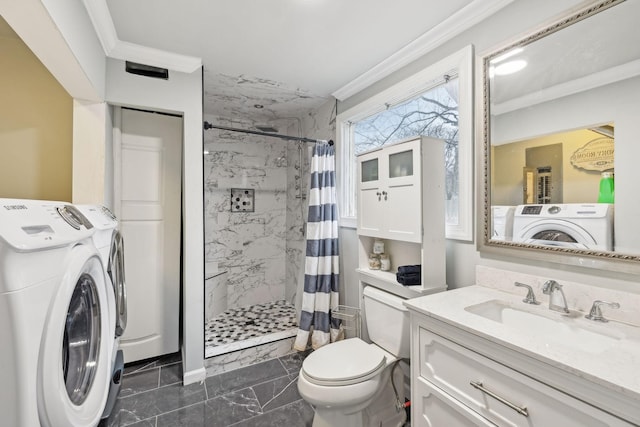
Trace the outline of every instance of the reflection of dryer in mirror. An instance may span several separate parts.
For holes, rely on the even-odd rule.
[[[585,249],[607,251],[613,251],[613,204],[558,204],[556,205],[520,205],[516,207],[514,215],[514,231],[513,238],[515,242],[580,249]]]
[[[495,205],[491,207],[491,240],[511,241],[513,234],[513,226],[515,206],[501,206]]]

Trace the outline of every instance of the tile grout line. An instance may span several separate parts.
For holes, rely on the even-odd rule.
[[[265,415],[292,405],[297,403],[301,401],[303,401],[303,399],[299,399],[295,401],[294,401],[273,409],[267,411],[255,416],[242,420],[236,422],[232,424],[225,426],[226,427],[231,427],[236,426],[242,423],[246,423],[248,421],[253,420],[257,418]]]
[[[146,390],[144,390],[124,396],[119,396],[118,399],[127,399],[142,394],[151,392],[170,387],[175,386],[179,384],[181,388],[185,387],[186,386],[182,385],[181,381],[177,381],[177,382],[153,388]]]
[[[154,424],[157,424],[157,416],[154,415],[147,418],[141,419],[122,425],[122,427],[126,427],[137,423],[149,420],[153,418],[154,418]],[[120,426],[120,422],[119,421],[118,426]]]
[[[295,379],[291,380],[290,381],[281,391],[270,399],[263,405],[261,405],[263,409],[270,403],[279,397],[286,391],[287,391],[292,384],[293,382],[297,380],[297,376]],[[286,378],[289,378],[288,374]],[[255,395],[255,390],[254,393]]]
[[[202,400],[204,401],[197,402],[171,410],[172,411],[163,412],[155,415],[156,421],[156,425],[157,427],[158,418],[161,416],[167,415],[184,409],[192,407],[199,404],[206,404],[206,400]],[[146,419],[150,419],[152,417],[150,417]],[[140,420],[143,421],[145,420]]]

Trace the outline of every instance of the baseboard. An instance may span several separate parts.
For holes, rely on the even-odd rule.
[[[184,386],[198,382],[202,383],[206,378],[206,370],[203,366],[201,368],[183,373],[183,384]]]

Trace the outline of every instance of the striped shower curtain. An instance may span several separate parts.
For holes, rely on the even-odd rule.
[[[332,319],[331,312],[337,308],[339,296],[338,291],[339,284],[338,215],[336,201],[335,174],[335,147],[327,144],[315,144],[311,164],[311,175],[308,222],[307,227],[304,290],[302,301],[302,309],[298,333],[294,345],[295,349],[301,351],[306,350],[311,334],[311,346],[315,349],[336,340],[340,326],[339,319]]]

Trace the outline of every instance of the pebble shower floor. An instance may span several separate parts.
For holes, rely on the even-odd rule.
[[[295,335],[297,328],[296,314],[295,307],[284,300],[238,308],[229,309],[207,322],[205,330],[205,344],[207,356],[224,353],[220,347],[229,347],[229,352],[239,348],[233,344],[244,342],[243,348],[253,345],[269,342],[270,335],[275,340]]]

